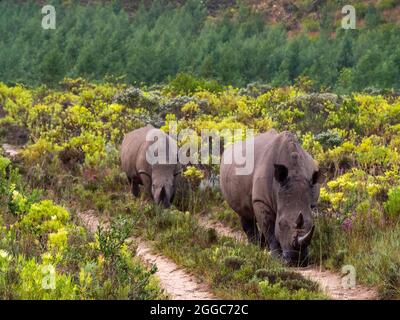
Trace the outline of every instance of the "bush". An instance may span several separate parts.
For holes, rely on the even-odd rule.
[[[317,18],[311,17],[309,18],[307,18],[302,21],[302,25],[305,31],[308,32],[316,32],[320,30],[320,23]]]
[[[388,193],[388,199],[384,204],[385,209],[388,215],[391,219],[398,219],[400,215],[400,187],[395,187],[391,189],[390,189]]]
[[[19,224],[21,228],[27,232],[30,232],[38,236],[44,235],[52,232],[56,232],[63,227],[64,227],[69,220],[70,217],[68,211],[64,208],[56,205],[50,200],[42,200],[41,202],[32,204],[27,214],[23,216]]]
[[[201,78],[195,77],[194,75],[186,73],[178,73],[176,77],[170,80],[168,84],[169,90],[175,94],[184,95],[189,95],[193,94],[198,91],[206,90],[212,92],[221,92],[223,88],[217,81],[213,80],[208,80]]]
[[[379,0],[378,5],[377,5],[380,10],[384,10],[391,9],[397,6],[400,3],[396,0]]]
[[[340,145],[342,142],[342,138],[339,133],[334,131],[329,130],[320,133],[315,136],[315,140],[321,143],[325,150],[327,149],[331,149],[335,147]]]

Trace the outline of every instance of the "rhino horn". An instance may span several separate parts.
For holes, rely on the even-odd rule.
[[[315,226],[312,226],[311,230],[307,233],[304,235],[300,237],[297,237],[296,242],[299,247],[304,247],[309,245],[310,243],[314,232]]]

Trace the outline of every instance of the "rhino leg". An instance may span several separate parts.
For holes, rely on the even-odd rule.
[[[278,256],[280,255],[281,251],[280,245],[275,236],[275,217],[270,212],[266,206],[261,202],[257,202],[253,204],[253,209],[258,223],[261,227],[261,240],[263,241],[263,245],[268,247],[271,253]]]
[[[263,235],[259,232],[256,221],[255,219],[245,217],[241,217],[241,224],[243,229],[247,236],[249,242],[258,245],[265,246],[265,239]]]
[[[138,197],[140,192],[139,183],[136,179],[129,177],[128,178],[128,179],[131,189],[132,194],[136,197]]]
[[[138,184],[134,182],[131,184],[131,188],[132,194],[136,197],[138,197],[140,192],[139,184]]]
[[[146,198],[151,199],[153,198],[152,194],[151,189],[152,182],[150,177],[148,175],[144,174],[140,174],[140,179],[142,186],[143,184],[143,189],[145,197]]]
[[[266,241],[266,242],[271,253],[276,256],[280,256],[281,252],[281,248],[279,243],[275,236],[275,220],[267,218],[264,221],[262,234],[263,233],[264,234]]]

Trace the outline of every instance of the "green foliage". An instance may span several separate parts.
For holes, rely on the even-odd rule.
[[[153,275],[155,270],[148,270],[132,255],[124,241],[129,233],[129,225],[126,220],[113,223],[110,233],[102,234],[93,242],[84,229],[72,223],[69,212],[63,207],[55,204],[50,200],[39,200],[42,192],[36,191],[29,193],[25,186],[21,188],[20,175],[11,167],[7,176],[0,170],[2,186],[0,192],[0,269],[0,299],[28,299],[49,300],[58,299],[155,299],[164,297]],[[8,161],[0,157],[0,164],[9,166]],[[8,207],[4,206],[3,198],[10,198]]]
[[[217,81],[213,80],[207,80],[196,77],[190,74],[178,73],[168,84],[168,88],[172,93],[180,95],[189,95],[194,93],[198,91],[202,91],[204,90],[212,92],[221,92],[223,88]]]
[[[327,180],[322,186],[315,234],[311,250],[312,260],[335,270],[346,264],[354,264],[362,281],[380,286],[384,297],[397,297],[399,286],[394,275],[398,267],[397,243],[398,223],[400,148],[400,99],[394,91],[370,88],[368,92],[343,95],[315,91],[315,81],[298,73],[296,52],[302,46],[300,41],[291,48],[285,63],[296,80],[295,85],[276,89],[256,82],[244,89],[227,86],[216,90],[197,84],[207,80],[183,76],[192,86],[186,87],[179,82],[155,87],[129,87],[119,84],[94,84],[82,79],[64,79],[62,90],[30,89],[20,86],[0,85],[0,97],[7,123],[29,129],[30,139],[17,161],[22,176],[18,174],[8,160],[0,157],[0,208],[6,228],[1,230],[0,250],[4,250],[1,267],[9,271],[2,274],[2,295],[9,298],[18,296],[19,270],[27,269],[34,273],[49,261],[56,266],[56,271],[66,275],[60,286],[66,288],[48,298],[70,297],[90,299],[97,298],[159,297],[158,287],[153,285],[152,270],[147,271],[133,259],[125,240],[129,235],[128,221],[133,222],[133,231],[154,242],[157,249],[191,270],[212,286],[220,298],[318,298],[321,294],[307,281],[290,276],[280,263],[255,246],[239,244],[229,239],[217,237],[215,230],[200,228],[194,214],[206,214],[239,230],[239,218],[222,201],[221,194],[212,187],[204,187],[202,180],[215,177],[218,172],[218,165],[207,164],[187,166],[183,171],[182,189],[195,192],[177,194],[176,208],[164,210],[130,200],[125,174],[121,173],[118,148],[124,134],[147,123],[153,123],[167,131],[173,121],[177,120],[178,130],[190,129],[199,134],[202,129],[216,130],[253,128],[257,134],[273,128],[293,131],[318,163]],[[81,210],[94,210],[107,217],[121,214],[126,217],[108,230],[100,230],[94,241],[68,218],[63,207],[55,204],[61,200]],[[31,289],[27,296],[47,297],[44,292],[33,295],[37,285],[26,275],[24,280]],[[353,63],[350,55],[341,61],[345,71]],[[46,195],[52,202],[30,188],[47,188]],[[372,260],[365,252],[377,253]],[[348,80],[354,76],[352,72],[342,79]],[[31,186],[27,191],[21,178]],[[22,255],[22,260],[18,265],[15,259]],[[267,269],[271,274],[256,271]],[[31,265],[34,258],[37,267]]]
[[[11,212],[16,215],[21,215],[27,213],[30,209],[32,205],[33,204],[39,200],[40,196],[40,192],[37,190],[33,190],[30,194],[26,195],[21,194],[18,190],[15,190],[15,185],[12,184],[7,192],[9,195],[9,200],[8,204],[10,212]]]
[[[115,221],[111,225],[110,230],[104,230],[100,225],[96,234],[99,245],[99,249],[106,259],[111,258],[122,246],[132,231],[133,221],[128,221],[125,217],[121,217]]]
[[[385,10],[387,9],[391,9],[397,6],[398,5],[398,1],[396,0],[379,0],[377,5],[379,9]]]
[[[192,74],[209,79],[216,79],[225,84],[243,86],[250,82],[259,81],[280,85],[292,84],[298,76],[305,75],[314,80],[317,87],[328,87],[348,92],[369,87],[399,89],[399,26],[383,23],[380,10],[394,7],[395,0],[378,1],[378,9],[372,6],[362,10],[363,3],[355,3],[361,16],[365,15],[365,27],[354,30],[337,30],[337,37],[328,37],[329,32],[335,32],[334,12],[339,12],[341,7],[333,1],[316,4],[321,18],[317,20],[312,1],[298,1],[299,12],[310,13],[295,19],[303,19],[302,27],[304,31],[291,37],[282,25],[266,25],[259,14],[240,4],[240,9],[210,18],[207,13],[208,2],[191,1],[180,2],[152,1],[148,6],[140,5],[134,14],[123,10],[116,10],[113,3],[95,3],[88,5],[82,3],[57,1],[57,30],[43,30],[40,26],[40,7],[36,2],[12,3],[4,1],[0,3],[0,26],[3,33],[0,48],[0,68],[1,80],[10,84],[21,83],[32,85],[45,84],[52,87],[58,85],[79,87],[79,83],[74,84],[63,81],[64,77],[74,78],[81,77],[92,80],[106,80],[115,79],[119,82],[152,84],[168,81],[173,92],[181,94],[191,94],[200,88],[215,92],[221,91],[222,87],[216,81],[194,78]],[[321,33],[310,37],[307,32],[317,32],[321,29]]]
[[[370,4],[367,9],[365,16],[365,23],[367,28],[373,28],[379,25],[380,21],[380,15],[378,11],[373,4]]]
[[[52,232],[56,232],[64,226],[70,218],[67,210],[61,207],[54,205],[51,200],[44,200],[42,201],[31,205],[27,214],[23,216],[20,222],[20,227],[24,230],[38,236],[48,233]]]
[[[392,219],[396,219],[399,217],[400,213],[400,187],[395,187],[391,189],[390,189],[388,193],[388,199],[385,203],[384,205],[386,210],[388,214]]]
[[[319,142],[325,149],[331,149],[335,147],[340,145],[342,143],[342,139],[339,133],[334,131],[329,130],[320,133],[316,135],[315,140]]]
[[[5,158],[0,156],[0,193],[4,193],[6,190],[6,177],[9,171],[10,161],[9,159]]]
[[[153,241],[161,252],[171,257],[178,263],[194,271],[198,276],[203,277],[209,282],[220,298],[229,299],[319,299],[324,298],[315,284],[292,272],[283,268],[278,260],[274,259],[268,252],[253,245],[239,243],[226,237],[210,237],[209,229],[198,226],[196,217],[188,212],[184,213],[173,209],[160,212],[158,208],[147,204],[145,207],[137,208],[134,213],[140,226],[135,230]],[[264,279],[257,276],[258,269],[267,269],[274,277],[270,283],[263,284]]]

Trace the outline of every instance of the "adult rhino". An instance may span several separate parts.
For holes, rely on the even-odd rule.
[[[250,175],[237,175],[236,169],[242,167],[235,162],[235,156],[229,165],[229,154],[235,154],[246,150],[246,143],[238,141],[226,149],[222,157],[220,172],[220,184],[223,195],[229,205],[240,217],[242,226],[249,240],[254,243],[259,243],[263,246],[267,245],[273,254],[283,257],[284,262],[290,265],[304,265],[308,263],[307,252],[314,230],[312,211],[316,206],[319,195],[319,187],[320,173],[313,158],[302,148],[294,135],[287,131],[279,133],[273,129],[254,137],[254,169]],[[249,159],[247,154],[245,159]]]
[[[155,128],[151,125],[146,126],[135,130],[125,135],[121,148],[121,161],[122,169],[126,174],[131,187],[132,194],[137,197],[140,192],[139,185],[143,185],[146,193],[151,196],[154,202],[167,208],[171,206],[176,191],[177,179],[177,175],[181,172],[176,160],[177,160],[176,152],[177,148],[176,141],[160,130]],[[162,155],[165,156],[164,161],[156,161],[155,164],[150,156],[155,155],[160,160]],[[174,159],[168,156],[171,149]],[[157,148],[154,147],[157,142]]]

